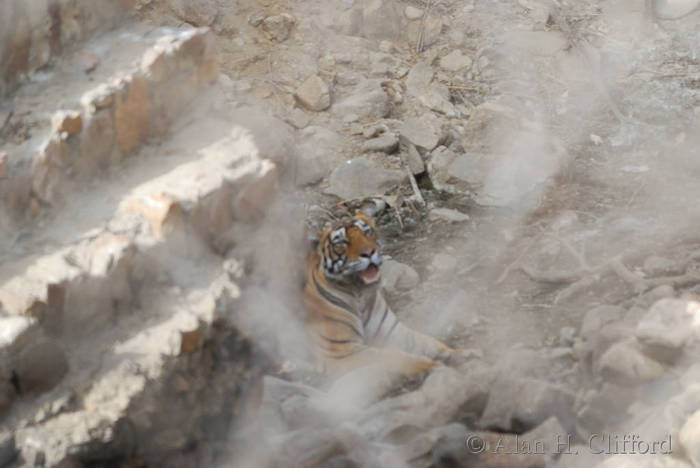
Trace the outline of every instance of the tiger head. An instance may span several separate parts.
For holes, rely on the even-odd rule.
[[[378,241],[374,224],[371,219],[363,214],[357,214],[353,217],[346,217],[336,222],[321,234],[317,250],[320,257],[320,267],[328,280],[344,283],[357,284],[367,286],[377,283],[380,278],[379,268],[382,262],[381,246]]]

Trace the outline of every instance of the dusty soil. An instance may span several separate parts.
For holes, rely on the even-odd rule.
[[[212,94],[162,142],[145,148],[143,154],[176,152],[168,164],[151,160],[131,164],[113,185],[148,179],[185,161],[195,163],[194,154],[229,131],[228,124],[258,128],[257,140],[275,145],[280,132],[294,140],[277,196],[264,221],[233,226],[230,233],[217,233],[205,261],[217,275],[221,258],[233,263],[243,296],[225,307],[228,319],[244,330],[255,353],[223,331],[206,349],[228,374],[213,371],[217,401],[227,401],[228,419],[167,459],[176,466],[524,466],[522,459],[465,459],[462,429],[490,434],[571,433],[579,443],[599,431],[629,432],[648,427],[669,399],[697,390],[693,356],[700,340],[688,338],[672,359],[637,349],[637,325],[658,300],[700,301],[700,56],[700,10],[674,13],[666,3],[606,0],[584,2],[444,0],[410,1],[197,0],[192,2],[153,0],[139,8],[138,19],[149,25],[172,27],[209,26],[216,34],[221,74]],[[422,379],[385,386],[383,377],[366,377],[380,389],[359,406],[333,405],[336,388],[309,365],[299,320],[299,294],[307,241],[327,221],[350,211],[367,199],[383,200],[387,208],[376,217],[386,255],[421,278],[407,286],[385,288],[391,306],[405,323],[472,352],[473,359]],[[267,373],[259,396],[234,405],[220,382],[241,371],[234,362],[237,351]],[[60,242],[76,227],[69,217],[23,243],[28,250]],[[107,211],[92,187],[77,193],[75,216]],[[170,272],[179,288],[206,282],[189,258],[182,270]],[[673,437],[700,407],[700,398],[685,405],[677,419],[663,419]],[[538,459],[532,466],[607,466],[605,458],[568,460]],[[37,123],[13,119],[13,128],[0,128],[21,146]],[[343,174],[343,169],[360,160],[369,160],[365,187]],[[690,441],[671,459],[681,468],[698,466]],[[124,466],[150,466],[148,461],[121,452],[112,459]],[[595,328],[589,314],[602,305],[615,310]],[[7,259],[24,255],[11,242],[0,244]],[[198,383],[211,377],[193,363]],[[616,360],[606,350],[627,345]],[[153,400],[167,400],[167,382]],[[374,176],[392,179],[370,189]],[[287,122],[267,126],[261,115]],[[109,195],[109,183],[94,190]]]

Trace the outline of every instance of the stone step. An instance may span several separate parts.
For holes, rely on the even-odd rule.
[[[218,302],[232,296],[232,290],[204,285],[200,288],[181,289],[176,286],[160,285],[140,293],[140,307],[114,327],[71,349],[67,358],[67,371],[62,380],[53,390],[32,401],[23,401],[18,412],[26,423],[17,425],[14,434],[19,459],[31,465],[38,456],[44,459],[46,466],[81,466],[129,453],[153,459],[156,467],[164,453],[182,451],[212,425],[229,423],[234,413],[222,411],[229,404],[236,408],[259,377],[252,371],[250,348],[236,331],[228,330],[228,342],[221,343],[221,331],[214,325],[219,313]],[[213,284],[234,286],[215,259],[207,259],[195,269],[207,279],[223,279]],[[228,356],[222,356],[222,350],[231,345],[230,340],[235,340]],[[210,375],[211,362],[215,362],[220,373]]]
[[[8,119],[3,131],[5,138],[0,143],[0,232],[12,231],[16,222],[39,216],[46,208],[58,206],[65,201],[72,185],[84,183],[105,168],[115,165],[135,151],[148,140],[162,137],[179,114],[184,111],[199,92],[217,78],[215,38],[208,29],[183,29],[157,28],[137,23],[130,23],[96,38],[46,72],[38,73],[2,104]]]
[[[203,294],[208,305],[203,312],[182,314],[177,311],[191,306],[161,306],[146,299],[155,288],[164,299],[175,294],[187,298],[201,289],[224,287],[216,279],[221,277],[222,259],[213,254],[221,234],[230,231],[234,224],[249,222],[259,218],[275,193],[278,177],[277,164],[265,156],[275,155],[267,150],[263,155],[252,131],[226,120],[204,117],[210,110],[204,106],[193,122],[178,130],[165,144],[142,147],[143,156],[129,159],[115,176],[95,184],[69,200],[58,216],[31,237],[18,241],[12,250],[14,257],[2,262],[0,272],[0,372],[6,385],[0,389],[0,412],[10,411],[9,419],[16,420],[29,410],[20,405],[7,410],[16,398],[44,393],[67,381],[73,382],[68,388],[75,388],[72,375],[82,375],[79,380],[89,382],[104,364],[81,361],[93,349],[95,355],[105,355],[100,343],[125,343],[143,333],[144,324],[152,323],[177,337],[176,330],[197,334],[201,323],[211,324],[215,318],[211,307],[221,295]],[[182,350],[190,346],[191,335],[165,340],[161,336],[153,341],[153,351],[143,350],[143,360],[165,353],[159,346]],[[173,294],[161,292],[163,285],[171,286]],[[107,337],[114,333],[123,334],[118,340]],[[28,398],[27,405],[34,409],[35,404]]]
[[[99,33],[116,27],[126,20],[138,6],[134,0],[95,0],[84,2],[76,2],[72,0],[39,0],[28,2],[24,0],[4,0],[0,5],[0,98],[8,94],[33,74],[54,62],[66,53],[74,51],[82,43]]]

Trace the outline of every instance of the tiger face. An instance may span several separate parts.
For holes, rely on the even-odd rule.
[[[323,232],[320,239],[318,250],[320,257],[320,265],[326,277],[330,280],[338,282],[358,284],[362,286],[371,285],[378,282],[380,278],[379,268],[382,262],[381,246],[378,241],[374,224],[369,218],[362,214],[358,214],[351,218],[347,217],[337,222],[329,229]]]

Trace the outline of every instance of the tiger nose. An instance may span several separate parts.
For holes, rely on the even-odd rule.
[[[361,257],[370,258],[373,256],[376,251],[377,250],[371,247],[366,247],[368,248],[363,249],[361,253],[360,254]]]

